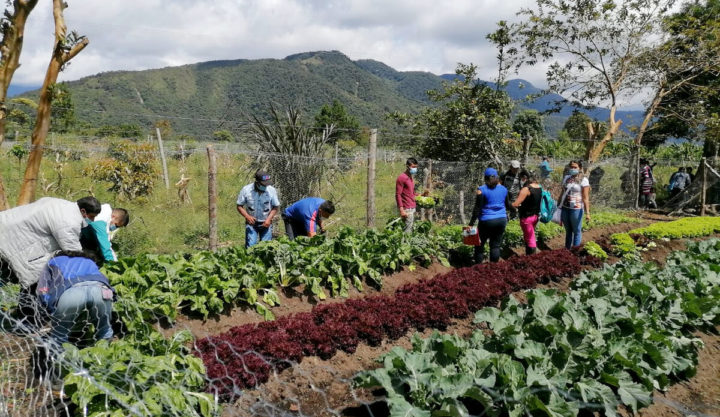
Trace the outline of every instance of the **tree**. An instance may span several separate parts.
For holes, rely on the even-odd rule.
[[[66,133],[76,124],[75,109],[71,94],[65,82],[51,85],[50,93],[52,105],[51,116],[51,129],[59,133]]]
[[[439,105],[424,109],[421,113],[414,115],[394,113],[389,116],[399,124],[407,124],[415,134],[426,136],[419,149],[421,156],[441,160],[482,161],[492,161],[501,166],[501,156],[507,145],[502,141],[511,135],[509,119],[513,105],[507,94],[499,89],[494,89],[476,80],[477,68],[474,64],[459,64],[456,70],[456,78],[451,82],[444,82],[442,91],[434,90],[428,92],[429,99]]]
[[[315,123],[315,127],[319,132],[333,125],[333,133],[330,141],[335,142],[339,140],[353,140],[358,143],[361,136],[360,128],[360,124],[357,118],[349,114],[343,104],[337,100],[333,100],[332,105],[324,104],[314,118]]]
[[[542,116],[536,110],[527,110],[518,114],[515,119],[512,126],[515,133],[519,135],[523,143],[523,149],[521,161],[524,166],[527,162],[533,140],[542,138],[544,134],[544,128]]]
[[[250,139],[256,144],[263,153],[255,161],[256,168],[266,169],[274,176],[274,180],[279,192],[286,203],[291,203],[307,196],[314,195],[319,192],[321,182],[331,168],[325,161],[324,154],[328,145],[331,141],[333,130],[332,125],[319,132],[313,128],[304,126],[302,122],[302,114],[298,109],[291,105],[286,106],[284,111],[278,109],[275,104],[269,103],[269,121],[263,119],[256,115],[246,116],[249,120],[248,126]]]
[[[4,140],[8,111],[6,102],[7,98],[7,92],[15,71],[19,66],[19,60],[23,45],[25,24],[30,13],[37,4],[37,0],[16,0],[6,2],[6,7],[0,22],[0,62],[0,146]],[[5,190],[3,179],[0,175],[0,211],[10,207]]]
[[[119,199],[130,200],[145,197],[151,194],[158,176],[156,158],[157,150],[153,144],[145,143],[136,143],[126,140],[111,142],[108,148],[107,157],[95,162],[95,164],[85,169],[83,173],[96,181],[104,181],[112,184],[108,190],[117,194]]]
[[[536,65],[541,62],[549,63],[547,78],[550,90],[561,95],[566,95],[577,105],[587,107],[608,104],[610,109],[607,132],[601,136],[594,130],[589,129],[590,138],[587,142],[585,158],[589,163],[594,162],[601,154],[605,146],[617,133],[623,121],[615,119],[619,98],[642,90],[646,86],[639,83],[639,78],[634,76],[638,58],[658,42],[657,35],[661,17],[676,0],[635,0],[618,3],[612,0],[586,0],[574,2],[563,0],[536,0],[537,9],[522,9],[519,13],[524,19],[512,27],[510,36],[515,46],[508,51],[518,68],[524,65]]]
[[[217,141],[226,142],[230,142],[234,139],[230,131],[226,130],[220,130],[218,131],[213,132],[213,139]]]
[[[38,109],[35,126],[31,138],[32,148],[30,152],[18,201],[18,205],[28,204],[34,199],[39,169],[43,154],[45,141],[50,127],[52,95],[52,86],[56,83],[59,73],[67,64],[73,58],[86,47],[89,41],[85,36],[79,36],[75,31],[68,34],[64,19],[63,12],[67,5],[63,0],[53,0],[53,14],[55,25],[55,41],[51,58],[43,84],[38,102]]]

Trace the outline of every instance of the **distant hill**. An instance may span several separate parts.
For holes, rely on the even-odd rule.
[[[243,114],[265,114],[270,101],[281,104],[292,103],[301,107],[309,118],[317,112],[321,106],[338,99],[366,126],[385,128],[393,126],[384,116],[391,111],[416,112],[430,104],[425,91],[440,88],[443,81],[454,78],[455,74],[437,75],[426,72],[401,72],[373,59],[353,61],[339,51],[298,53],[282,59],[235,60],[215,61],[152,70],[107,72],[68,82],[75,103],[77,118],[92,125],[135,123],[148,128],[158,119],[169,119],[175,132],[203,136],[210,135],[215,130],[236,128],[244,119]],[[524,80],[512,80],[506,88],[514,100],[520,100],[540,91]],[[547,132],[554,137],[572,110],[569,106],[547,118]],[[529,103],[518,102],[519,108],[529,108],[546,111],[560,95],[545,95]],[[607,118],[607,108],[587,111],[592,117]],[[622,118],[636,112],[618,115]]]

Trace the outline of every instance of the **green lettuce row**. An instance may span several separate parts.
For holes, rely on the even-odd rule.
[[[667,238],[674,239],[692,237],[706,236],[720,232],[720,217],[694,217],[692,218],[686,218],[664,223],[655,223],[646,227],[631,230],[629,233],[643,235],[651,239]]]
[[[653,389],[665,390],[673,381],[693,375],[702,341],[691,335],[696,329],[711,329],[720,322],[720,240],[713,239],[705,242],[691,243],[687,251],[672,254],[663,269],[654,264],[631,261],[584,274],[574,282],[569,293],[560,293],[550,290],[534,290],[527,293],[528,304],[521,304],[514,298],[507,299],[501,309],[487,308],[477,313],[476,322],[484,322],[492,332],[491,336],[477,329],[469,339],[435,333],[428,340],[414,336],[412,351],[397,348],[382,357],[383,368],[361,373],[354,379],[357,385],[365,387],[384,387],[392,416],[435,416],[500,415],[519,416],[528,415],[577,416],[581,410],[615,416],[621,404],[635,411],[651,403]]]

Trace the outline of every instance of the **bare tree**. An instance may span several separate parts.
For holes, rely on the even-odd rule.
[[[22,50],[24,35],[25,24],[30,13],[37,4],[37,0],[16,0],[6,2],[6,8],[0,24],[0,35],[2,39],[0,43],[0,146],[3,142],[5,137],[5,131],[8,113],[7,102],[7,92],[15,71],[19,66],[19,60]],[[3,179],[0,175],[0,211],[10,208],[7,198]]]
[[[38,108],[36,121],[31,138],[32,149],[28,160],[18,201],[18,205],[29,204],[34,198],[37,185],[37,179],[44,148],[45,141],[49,130],[51,115],[52,93],[59,74],[68,62],[87,46],[89,41],[86,37],[80,36],[75,32],[67,33],[63,12],[67,5],[63,0],[53,0],[53,14],[55,25],[55,41],[52,55],[43,84],[38,104]]]

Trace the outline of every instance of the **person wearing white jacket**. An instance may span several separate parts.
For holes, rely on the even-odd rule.
[[[72,251],[81,251],[80,237],[82,228],[87,225],[87,220],[93,220],[101,210],[100,202],[95,197],[85,197],[75,202],[49,197],[44,197],[32,203],[0,212],[0,262],[7,262],[23,288],[27,289],[38,281],[47,263],[57,250]]]

